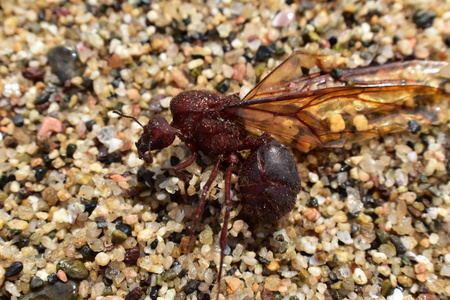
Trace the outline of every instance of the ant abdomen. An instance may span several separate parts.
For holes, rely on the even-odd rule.
[[[296,164],[292,151],[273,138],[271,141],[263,145],[251,152],[245,161],[241,166],[239,174],[239,182],[241,197],[241,203],[243,207],[243,213],[259,221],[266,222],[272,222],[279,219],[292,210],[295,204],[297,195],[300,192],[301,184]]]

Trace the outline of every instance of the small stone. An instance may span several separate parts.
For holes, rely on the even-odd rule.
[[[173,270],[168,270],[164,271],[161,275],[161,279],[164,281],[170,281],[177,277],[178,276],[177,272],[176,272]]]
[[[200,58],[192,60],[187,64],[188,69],[192,70],[193,69],[201,67],[204,63],[204,60]]]
[[[436,17],[436,13],[432,11],[426,10],[420,10],[415,13],[413,17],[413,21],[419,29],[424,29],[428,28],[432,26],[435,18]]]
[[[10,267],[6,270],[5,275],[6,278],[15,276],[19,274],[23,269],[23,265],[22,262],[13,262]]]
[[[280,267],[280,266],[279,262],[275,259],[274,259],[267,265],[267,269],[269,269],[271,271],[275,271],[279,269]]]
[[[422,281],[420,282],[424,282],[426,281],[428,276],[428,272],[427,267],[425,263],[419,263],[414,266],[414,272],[415,270],[417,280]]]
[[[256,60],[260,62],[264,61],[271,57],[275,52],[273,48],[267,46],[261,45],[258,49],[256,53]]]
[[[139,300],[141,296],[143,293],[142,289],[140,287],[136,287],[131,291],[130,292],[125,298],[125,300]]]
[[[367,283],[368,281],[367,277],[364,271],[360,268],[356,268],[353,273],[353,278],[356,284],[363,285]]]
[[[289,25],[291,23],[295,16],[295,12],[291,10],[283,10],[277,13],[272,21],[272,26],[275,27],[285,27]]]
[[[39,141],[43,139],[47,138],[51,136],[51,133],[60,133],[64,131],[65,127],[63,123],[58,119],[50,117],[46,117],[42,120],[41,125],[39,129],[37,134],[38,140]]]
[[[412,54],[413,53],[413,49],[410,41],[406,39],[405,39],[398,41],[397,45],[399,52],[405,56],[408,56]],[[411,122],[416,122],[414,121],[408,121]]]
[[[44,286],[44,282],[40,277],[34,276],[33,276],[30,281],[30,288],[32,291],[36,291],[40,289]]]
[[[422,128],[421,125],[414,120],[410,120],[409,122],[408,120],[408,129],[412,134],[416,134],[420,132]]]
[[[16,32],[18,20],[19,19],[15,16],[8,16],[10,17],[5,18],[3,22],[3,30],[6,36],[7,35],[14,35]]]
[[[225,94],[228,90],[230,86],[230,79],[228,78],[226,78],[220,82],[216,87],[216,90],[220,93]]]
[[[95,252],[100,252],[104,250],[104,243],[99,239],[91,238],[93,239],[88,239],[87,242],[90,248]]]
[[[50,66],[53,73],[56,74],[61,83],[63,83],[68,80],[76,76],[81,76],[84,71],[84,68],[78,58],[76,51],[69,47],[64,46],[60,45],[50,49],[47,55]]]
[[[29,225],[30,224],[26,221],[17,219],[13,219],[15,220],[12,220],[7,223],[8,227],[12,230],[18,230],[23,231],[27,229]]]
[[[105,266],[109,264],[110,260],[110,259],[109,255],[103,252],[101,252],[97,254],[95,258],[96,263],[101,266]]]
[[[132,227],[130,225],[122,223],[120,223],[116,225],[116,229],[121,231],[127,235],[127,236],[131,236],[132,232]]]
[[[39,182],[43,180],[47,172],[47,169],[43,166],[37,166],[35,169],[35,179]]]
[[[3,139],[4,145],[8,148],[16,148],[18,146],[18,142],[16,138],[13,137],[8,135],[9,136],[7,136]]]
[[[58,271],[60,269],[64,271],[68,277],[72,278],[73,279],[84,279],[88,277],[89,272],[82,261],[73,259],[63,259],[58,263],[57,267]]]
[[[329,117],[330,130],[333,132],[340,132],[344,130],[345,130],[345,122],[341,114],[337,113],[334,114]]]
[[[77,145],[73,144],[69,144],[66,148],[66,156],[69,158],[73,158],[73,156],[77,149]]]
[[[94,32],[90,32],[92,33],[88,34],[87,39],[90,45],[91,44],[94,48],[98,49],[100,49],[104,48],[104,41],[101,36]]]
[[[208,228],[199,233],[198,237],[200,242],[205,245],[208,245],[212,243],[213,241],[213,234],[212,230]]]
[[[316,198],[311,198],[306,204],[306,206],[310,208],[314,208],[318,207],[319,203],[318,204],[318,199]]]
[[[42,289],[38,291],[35,291],[21,298],[23,300],[49,299],[53,299],[76,300],[78,293],[78,284],[70,279],[65,283],[61,281],[57,280],[54,284],[48,284]]]
[[[92,250],[88,245],[85,245],[78,250],[83,257],[83,259],[88,260],[94,260],[95,256],[95,252],[93,251]]]
[[[338,80],[342,77],[343,73],[343,70],[340,68],[333,68],[330,73],[331,77],[336,80]]]
[[[403,275],[401,275],[397,277],[398,283],[402,285],[404,287],[408,287],[408,288],[412,286],[413,282],[413,280],[407,276]]]
[[[139,232],[137,236],[138,241],[141,241],[146,242],[150,240],[154,235],[154,230],[152,228],[148,228]]]
[[[114,244],[120,244],[124,242],[127,238],[127,236],[123,231],[119,230],[115,230],[112,232],[111,239]]]
[[[53,206],[59,201],[58,197],[57,196],[57,191],[52,187],[46,187],[42,193],[43,200],[47,202],[48,205]]]
[[[26,67],[22,72],[22,76],[27,79],[35,81],[43,81],[46,72],[45,68],[39,67]]]
[[[12,118],[13,124],[17,127],[22,127],[24,124],[24,118],[22,114],[17,114]]]
[[[136,265],[137,261],[140,256],[140,252],[139,247],[134,247],[134,248],[127,250],[124,257],[124,261],[129,264],[132,265]]]
[[[404,246],[399,237],[392,235],[391,234],[390,239],[391,241],[394,245],[396,249],[398,254],[404,254],[407,250],[408,249]]]
[[[237,290],[240,286],[242,282],[239,278],[233,277],[235,278],[232,278],[228,284],[228,285],[233,292]],[[266,283],[267,285],[267,282]]]
[[[187,295],[191,294],[196,291],[199,285],[200,285],[200,281],[196,280],[191,280],[186,284],[186,288],[185,286],[184,291],[186,294]]]
[[[68,279],[67,278],[66,273],[65,275],[64,271],[60,270],[58,270],[56,274],[58,279],[62,281],[63,282],[67,282]]]
[[[364,131],[368,129],[368,120],[364,115],[360,114],[357,114],[353,119],[353,124],[356,128],[357,131]]]
[[[49,101],[51,96],[54,93],[50,91],[46,91],[48,92],[45,92],[38,97],[36,101],[36,104],[44,104]]]

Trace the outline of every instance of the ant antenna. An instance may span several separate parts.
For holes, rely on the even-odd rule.
[[[132,116],[126,115],[118,111],[114,110],[113,113],[115,113],[121,116],[122,117],[128,118],[133,120],[137,123],[143,128],[145,127],[137,120],[138,119]]]

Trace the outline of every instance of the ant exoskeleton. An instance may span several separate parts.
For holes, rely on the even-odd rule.
[[[300,178],[294,157],[290,149],[266,134],[257,138],[253,137],[247,138],[245,128],[241,123],[232,121],[223,108],[240,100],[233,96],[227,97],[220,94],[207,91],[192,90],[180,93],[171,102],[170,107],[174,117],[171,125],[163,117],[157,116],[150,120],[148,124],[144,126],[135,118],[114,111],[121,116],[131,118],[143,127],[144,131],[141,137],[136,144],[140,158],[150,163],[152,162],[151,150],[159,150],[167,147],[172,144],[176,136],[186,143],[192,154],[187,160],[173,167],[176,174],[181,178],[186,177],[180,171],[187,167],[195,161],[199,150],[215,158],[215,165],[210,176],[204,186],[196,208],[189,241],[186,248],[186,252],[190,251],[194,237],[210,187],[217,175],[221,164],[226,164],[224,180],[225,184],[225,197],[224,201],[225,209],[220,239],[220,246],[221,250],[218,283],[219,291],[225,250],[227,241],[227,226],[232,205],[231,196],[231,179],[233,168],[239,161],[239,152],[243,150],[252,150],[242,164],[239,173],[240,198],[243,214],[248,215],[260,221],[269,223],[277,220],[293,209],[297,195],[300,190]]]
[[[220,292],[220,282],[227,239],[227,226],[232,205],[231,198],[231,179],[233,168],[241,161],[240,150],[250,150],[248,157],[241,163],[239,174],[240,199],[243,212],[262,222],[272,222],[280,218],[293,209],[301,185],[295,159],[287,145],[306,152],[315,147],[341,147],[346,144],[371,138],[384,133],[405,130],[412,121],[420,125],[448,121],[449,94],[440,88],[449,80],[440,76],[440,71],[447,66],[447,62],[429,61],[415,61],[393,63],[381,66],[342,70],[338,79],[335,75],[316,73],[304,76],[303,71],[319,65],[330,57],[299,52],[295,52],[250,91],[242,101],[236,95],[226,96],[213,92],[201,90],[184,91],[172,99],[169,107],[174,118],[170,125],[162,116],[154,116],[145,127],[136,118],[115,112],[120,115],[134,120],[142,126],[144,130],[136,145],[139,157],[147,162],[152,163],[151,151],[163,149],[172,144],[177,135],[193,153],[188,159],[172,168],[180,179],[185,179],[184,169],[196,161],[199,151],[213,159],[215,164],[211,174],[204,186],[195,212],[192,229],[186,251],[190,251],[199,220],[210,188],[219,171],[221,164],[225,164],[225,209],[220,237],[220,263],[218,279],[218,296]],[[248,136],[247,132],[255,133],[257,136]]]

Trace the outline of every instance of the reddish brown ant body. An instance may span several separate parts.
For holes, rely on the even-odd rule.
[[[181,171],[195,161],[200,151],[215,160],[215,165],[204,187],[197,206],[187,251],[189,251],[210,188],[219,171],[221,164],[225,164],[225,212],[220,238],[221,254],[218,281],[220,293],[220,281],[227,238],[227,226],[232,205],[230,192],[232,171],[240,160],[240,150],[251,150],[250,154],[242,163],[239,172],[240,199],[244,211],[264,222],[273,222],[292,210],[301,186],[295,159],[287,145],[306,152],[315,147],[341,147],[345,144],[367,139],[384,133],[405,130],[410,122],[416,122],[421,125],[448,121],[449,94],[441,89],[448,79],[442,77],[440,72],[448,63],[432,61],[414,61],[395,63],[382,66],[344,70],[339,78],[326,74],[316,73],[309,75],[303,73],[316,65],[323,65],[331,57],[296,52],[257,85],[242,101],[236,95],[226,96],[214,92],[199,90],[185,91],[173,98],[170,105],[173,118],[171,125],[162,117],[156,116],[143,126],[144,132],[136,144],[139,156],[147,162],[152,162],[151,151],[165,148],[172,144],[177,135],[192,152],[191,157],[172,168],[180,178],[186,177]],[[248,137],[248,131],[257,135]],[[125,116],[133,119],[140,124],[134,117]]]
[[[238,98],[234,96],[226,97],[220,94],[207,91],[192,90],[180,93],[171,102],[170,108],[173,114],[173,121],[171,125],[166,120],[159,116],[152,119],[145,125],[143,134],[136,144],[140,158],[152,163],[151,150],[163,149],[173,143],[176,134],[186,144],[193,154],[185,161],[172,168],[180,178],[185,177],[180,171],[196,161],[199,150],[217,159],[214,168],[204,187],[196,209],[190,238],[186,248],[189,252],[210,187],[217,175],[221,163],[226,163],[225,178],[225,211],[220,240],[221,253],[218,283],[220,288],[220,281],[227,238],[227,226],[232,205],[231,196],[231,179],[233,168],[239,161],[239,151],[248,149],[253,150],[242,165],[239,174],[239,183],[241,190],[241,202],[243,209],[243,213],[265,222],[272,222],[277,220],[293,209],[297,195],[300,191],[300,179],[296,163],[291,150],[266,134],[258,138],[246,138],[246,130],[242,123],[236,122],[227,115],[223,108],[238,102]]]

